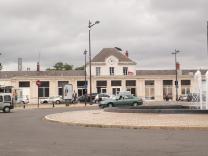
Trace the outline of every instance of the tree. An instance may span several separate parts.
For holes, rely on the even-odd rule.
[[[73,65],[70,65],[66,63],[65,64],[62,62],[58,62],[52,67],[54,68],[47,68],[46,70],[50,71],[53,70],[73,70]]]
[[[75,70],[84,70],[85,66],[83,65],[84,66],[76,67]]]

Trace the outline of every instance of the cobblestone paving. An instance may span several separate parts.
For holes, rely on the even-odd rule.
[[[46,116],[46,119],[50,120],[55,121],[78,125],[93,126],[98,126],[103,125],[109,127],[117,127],[121,126],[133,128],[140,128],[138,127],[146,128],[144,127],[149,128],[153,127],[157,128],[197,128],[208,129],[208,115],[188,114],[155,114],[133,113],[117,113],[105,112],[102,110],[90,110],[86,111],[82,111],[68,112],[63,113],[53,114]]]

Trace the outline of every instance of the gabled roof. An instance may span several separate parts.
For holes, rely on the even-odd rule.
[[[92,60],[92,62],[105,62],[106,58],[110,57],[111,56],[117,57],[116,58],[120,61],[118,62],[123,62],[136,64],[136,63],[126,56],[119,51],[118,49],[114,48],[103,48]]]
[[[61,76],[59,77],[64,76],[83,76],[85,75],[85,71],[83,70],[71,70],[67,71],[0,71],[0,79],[4,79],[16,77],[26,77],[41,76],[41,77],[44,76]]]

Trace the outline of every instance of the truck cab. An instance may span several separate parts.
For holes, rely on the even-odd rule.
[[[14,105],[12,95],[11,93],[1,93],[0,96],[0,110],[3,110],[4,113],[9,113],[11,109],[15,108],[14,107]]]

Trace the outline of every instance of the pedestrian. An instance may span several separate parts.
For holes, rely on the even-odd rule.
[[[76,103],[77,98],[77,94],[74,90],[72,97],[73,97],[73,103]]]

